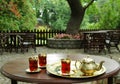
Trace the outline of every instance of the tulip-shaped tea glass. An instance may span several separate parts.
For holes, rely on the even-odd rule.
[[[45,67],[46,65],[46,54],[38,54],[39,62],[39,66],[41,67]]]
[[[71,64],[71,60],[66,58],[67,59],[61,59],[61,71],[63,75],[66,75],[70,73]]]
[[[29,60],[29,68],[31,72],[34,71],[36,71],[38,68],[38,58],[36,57],[30,57]]]

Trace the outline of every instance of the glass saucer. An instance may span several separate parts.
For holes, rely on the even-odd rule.
[[[75,73],[72,71],[69,72],[71,73],[62,73],[61,71],[57,71],[58,74],[65,76],[69,76],[73,74]]]
[[[44,69],[47,67],[45,66],[38,66],[39,68]]]
[[[28,69],[24,70],[28,73],[37,73],[41,71],[41,69],[39,67],[38,69],[34,71],[30,71],[29,67]]]

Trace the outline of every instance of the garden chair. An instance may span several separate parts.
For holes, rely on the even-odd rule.
[[[24,54],[25,49],[28,53],[28,48],[32,47],[36,53],[35,39],[35,34],[33,33],[27,33],[24,35],[20,35],[22,36],[18,38],[20,38],[20,42],[21,52],[23,52]]]
[[[120,32],[115,31],[111,31],[107,33],[106,38],[106,42],[105,40],[106,44],[106,48],[107,48],[109,53],[111,53],[111,47],[115,47],[120,53],[120,50],[118,46],[120,41]]]
[[[16,44],[17,36],[16,34],[10,35],[9,33],[9,37],[10,41],[8,43],[9,52],[11,53],[13,50],[13,49],[17,52],[18,52],[18,48]]]
[[[2,33],[0,33],[0,52],[2,55],[7,45],[7,35],[6,35]]]

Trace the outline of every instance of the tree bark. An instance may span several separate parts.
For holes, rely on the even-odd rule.
[[[85,13],[86,8],[87,8],[92,4],[94,0],[91,0],[87,5],[83,7],[80,0],[67,0],[68,3],[70,7],[71,11],[71,16],[68,22],[66,30],[66,33],[71,34],[75,34],[79,33],[80,26],[83,20]]]

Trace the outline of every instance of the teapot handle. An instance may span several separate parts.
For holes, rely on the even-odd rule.
[[[75,67],[78,71],[80,69],[80,65],[78,66],[77,64],[78,62],[81,63],[80,60],[76,60],[75,63]]]

